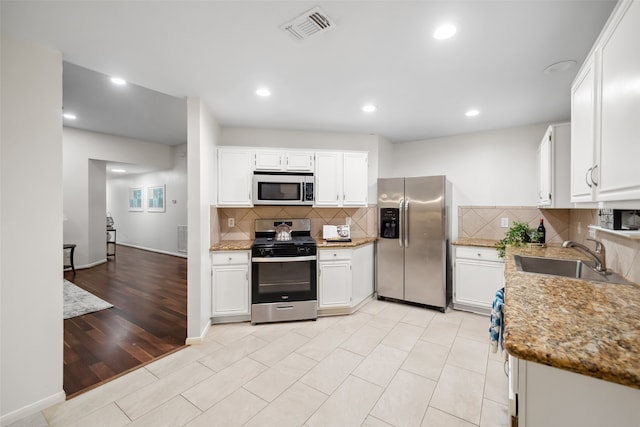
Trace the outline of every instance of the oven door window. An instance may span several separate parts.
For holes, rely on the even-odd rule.
[[[316,261],[288,261],[286,262],[254,262],[252,267],[253,271],[252,284],[252,299],[254,303],[269,302],[292,301],[311,300],[316,299]]]
[[[298,182],[258,182],[258,199],[265,201],[298,201],[302,200],[302,185]]]

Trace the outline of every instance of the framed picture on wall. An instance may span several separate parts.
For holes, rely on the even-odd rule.
[[[143,193],[144,189],[141,187],[134,188],[129,188],[129,211],[144,211],[143,201],[144,197]]]
[[[165,185],[161,185],[159,186],[147,187],[147,203],[146,207],[148,212],[165,212]]]

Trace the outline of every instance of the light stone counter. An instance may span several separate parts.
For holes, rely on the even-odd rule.
[[[483,247],[495,247],[497,241],[495,240],[486,239],[466,238],[459,238],[451,244],[457,246],[462,246]]]
[[[518,358],[554,367],[640,389],[640,286],[601,283],[555,276],[518,272],[513,261],[514,254],[571,259],[587,259],[582,253],[574,249],[558,247],[540,248],[508,248],[505,266],[505,346],[508,353]]]
[[[210,247],[210,251],[223,251],[244,250],[250,250],[253,244],[253,240],[224,240]]]
[[[351,248],[360,246],[377,241],[377,237],[366,237],[364,238],[353,238],[351,242],[328,242],[322,239],[316,239],[316,244],[319,249],[328,248]]]

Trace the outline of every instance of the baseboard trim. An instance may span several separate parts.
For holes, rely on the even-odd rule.
[[[200,336],[196,337],[187,337],[185,343],[187,345],[199,345],[203,343],[205,337],[208,332],[210,327],[211,327],[211,322],[208,322],[205,327]]]
[[[75,267],[76,270],[85,269],[93,267],[107,262],[107,259],[105,258],[89,264],[76,266]],[[70,268],[66,268],[62,271],[72,271],[72,268],[68,267]]]
[[[4,415],[0,416],[0,426],[7,426],[19,420],[41,411],[55,404],[65,401],[66,396],[63,390],[50,396],[33,403]]]
[[[117,245],[120,245],[134,248],[162,254],[174,256],[183,258],[187,258],[187,254],[183,253],[174,252],[166,251],[161,250],[127,243],[118,242]]]

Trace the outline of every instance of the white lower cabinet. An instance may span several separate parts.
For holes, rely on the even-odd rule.
[[[462,246],[457,246],[455,250],[453,308],[472,311],[486,314],[490,313],[496,291],[504,286],[504,263],[498,256],[497,250],[493,248]]]
[[[334,250],[319,250],[318,275],[318,289],[319,299],[318,304],[320,308],[349,307],[351,303],[351,249],[338,249]]]
[[[638,389],[544,365],[519,359],[512,360],[510,355],[511,386],[517,394],[517,403],[511,410],[513,415],[517,416],[517,426],[522,427],[544,427],[565,426],[596,427],[605,426],[628,427],[637,426],[640,419],[640,390]],[[517,375],[512,374],[517,370]]]
[[[248,320],[250,316],[250,251],[217,251],[212,253],[212,322]]]
[[[353,249],[349,248],[331,249],[319,249],[318,254],[318,309],[352,309],[374,293],[373,243],[370,243]]]

